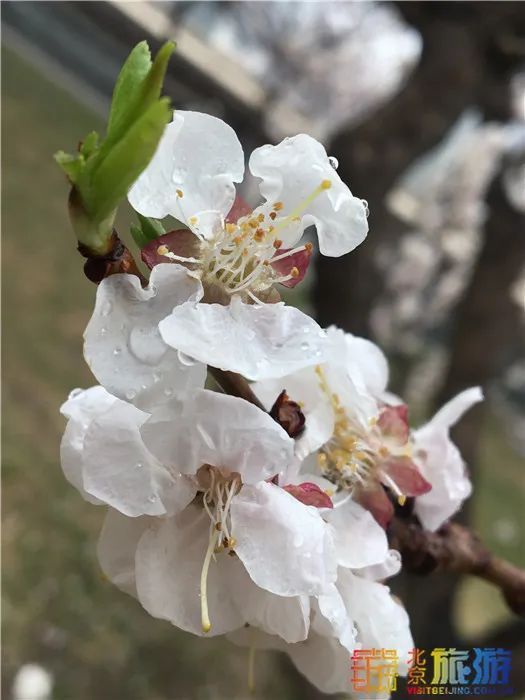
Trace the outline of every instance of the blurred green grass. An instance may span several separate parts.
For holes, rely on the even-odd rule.
[[[102,128],[101,121],[11,51],[2,50],[3,103],[3,346],[4,350],[3,399],[3,576],[4,688],[9,687],[14,672],[22,663],[37,661],[52,671],[56,681],[54,700],[163,700],[241,698],[246,696],[246,654],[219,640],[198,640],[148,616],[137,603],[101,579],[94,547],[104,511],[83,502],[61,473],[57,451],[64,423],[57,410],[71,388],[94,384],[83,361],[81,337],[93,305],[94,288],[82,275],[82,262],[68,226],[66,210],[67,187],[51,156],[58,148],[73,149],[81,136],[94,128]],[[474,512],[476,526],[494,550],[515,561],[525,563],[523,535],[520,527],[525,491],[519,459],[509,448],[500,427],[493,420],[484,436]],[[508,616],[496,590],[468,580],[460,597],[459,618],[467,634],[482,631]],[[257,697],[288,699],[303,697],[292,675],[269,655],[259,656]],[[514,523],[519,534],[502,538],[495,523]]]

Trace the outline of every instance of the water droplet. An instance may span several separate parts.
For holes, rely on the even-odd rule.
[[[153,379],[154,383],[157,383],[161,381],[162,377],[159,373],[155,372],[153,374]]]
[[[311,553],[309,551],[305,551],[303,555],[305,559],[310,559],[311,557]]]
[[[194,358],[180,351],[178,351],[178,358],[181,364],[185,366],[192,366],[196,364],[198,362]]]
[[[301,343],[301,347],[300,345],[302,351],[306,351],[308,350],[310,346],[309,343],[305,342]]]
[[[145,327],[139,326],[134,326],[131,330],[128,341],[129,348],[134,357],[141,362],[151,366],[155,366],[159,364],[168,349],[162,340],[156,326]]]
[[[71,400],[74,399],[78,397],[84,393],[84,390],[81,388],[74,388],[69,394],[67,398]]]
[[[159,500],[158,499],[156,495],[152,495],[148,497],[148,501],[151,503],[155,503]]]
[[[367,200],[362,199],[361,201],[364,207],[365,211],[365,215],[368,219],[369,215],[369,208]]]
[[[117,347],[114,348],[113,353],[114,356],[119,356],[121,354],[122,350],[121,348],[117,346]]]
[[[310,327],[308,326],[304,326],[302,330],[304,335],[309,335],[310,333]]]
[[[329,160],[331,167],[335,170],[337,170],[339,166],[339,162],[337,158],[333,156],[329,156],[328,160]]]
[[[173,395],[173,389],[169,387],[166,387],[164,390],[164,392],[165,396],[169,397]]]
[[[145,466],[144,465],[142,462],[137,462],[139,463],[135,463],[137,464],[135,465],[137,469],[141,469]]]
[[[103,327],[100,330],[100,335],[103,336],[107,334],[107,328]]]
[[[112,302],[108,301],[104,303],[104,304],[101,311],[102,316],[107,317],[111,312],[113,308]]]
[[[127,399],[131,401],[132,400],[136,397],[137,393],[135,390],[131,389],[129,389],[126,393],[125,395]]]

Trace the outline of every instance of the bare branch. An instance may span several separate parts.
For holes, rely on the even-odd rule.
[[[422,575],[441,570],[474,575],[499,587],[509,607],[518,615],[525,616],[525,571],[510,563],[493,555],[483,544],[477,535],[468,528],[455,522],[448,523],[436,532],[425,531],[415,520],[409,521],[395,517],[389,527],[389,537],[391,545],[400,551],[406,571]]]

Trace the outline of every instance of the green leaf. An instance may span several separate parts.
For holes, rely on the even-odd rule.
[[[160,221],[143,216],[137,212],[140,226],[135,225],[131,225],[130,231],[133,238],[138,247],[141,249],[150,242],[156,239],[165,233],[165,230]]]
[[[174,50],[175,46],[173,42],[166,42],[158,52],[152,64],[149,51],[146,42],[141,42],[131,53],[122,70],[114,92],[108,126],[107,136],[103,145],[101,156],[103,158],[111,146],[120,139],[129,127],[153,104],[159,100],[169,59]]]
[[[159,220],[147,217],[144,216],[137,212],[137,216],[140,222],[141,228],[148,240],[153,240],[158,237],[162,235],[166,232],[163,225]]]
[[[86,136],[80,146],[79,150],[82,155],[86,159],[90,157],[95,154],[99,147],[100,138],[98,132],[92,131]]]
[[[100,153],[86,165],[78,180],[77,185],[88,212],[94,221],[101,221],[114,209],[126,195],[131,186],[146,167],[155,153],[158,143],[171,116],[171,111],[168,98],[163,98],[150,106],[133,124],[124,135],[111,149],[104,159],[99,163]]]
[[[149,240],[144,234],[142,230],[139,226],[132,224],[130,228],[130,232],[135,243],[140,250],[145,247],[149,241]]]
[[[70,198],[70,218],[78,240],[87,247],[99,253],[104,252],[109,245],[116,209],[142,171],[146,168],[154,154],[166,126],[170,120],[172,112],[167,98],[159,99],[169,59],[175,47],[172,41],[163,45],[152,62],[147,42],[141,42],[130,53],[120,73],[113,93],[106,138],[100,143],[99,135],[95,132],[89,133],[80,145],[78,154],[72,155],[59,151],[54,157],[73,185]],[[153,220],[143,219],[141,223],[140,235],[150,241],[165,232],[162,226]]]
[[[63,151],[59,151],[54,154],[54,159],[64,172],[72,183],[75,183],[83,167],[83,159],[79,154],[74,155],[68,154]]]
[[[142,41],[134,47],[124,64],[118,77],[113,93],[107,129],[107,138],[111,140],[117,140],[121,132],[125,131],[132,118],[133,107],[137,102],[141,87],[152,66],[150,51],[146,41]]]

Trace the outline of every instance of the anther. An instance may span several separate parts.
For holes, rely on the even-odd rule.
[[[157,254],[163,256],[165,256],[169,251],[168,247],[165,245],[160,245],[157,249]]]
[[[183,191],[181,189],[177,189],[176,192],[177,196],[180,198],[184,197],[183,196]]]
[[[300,274],[300,272],[298,268],[296,267],[292,267],[290,271],[290,274],[292,278],[298,278]]]
[[[323,180],[321,184],[321,188],[324,190],[330,189],[332,185],[332,184],[331,180],[325,179],[327,180]]]
[[[275,219],[277,215],[275,211],[273,211],[269,213],[269,216],[272,220],[276,220]]]
[[[273,247],[277,249],[278,249],[282,246],[283,242],[282,240],[278,239],[276,239],[273,243]]]

